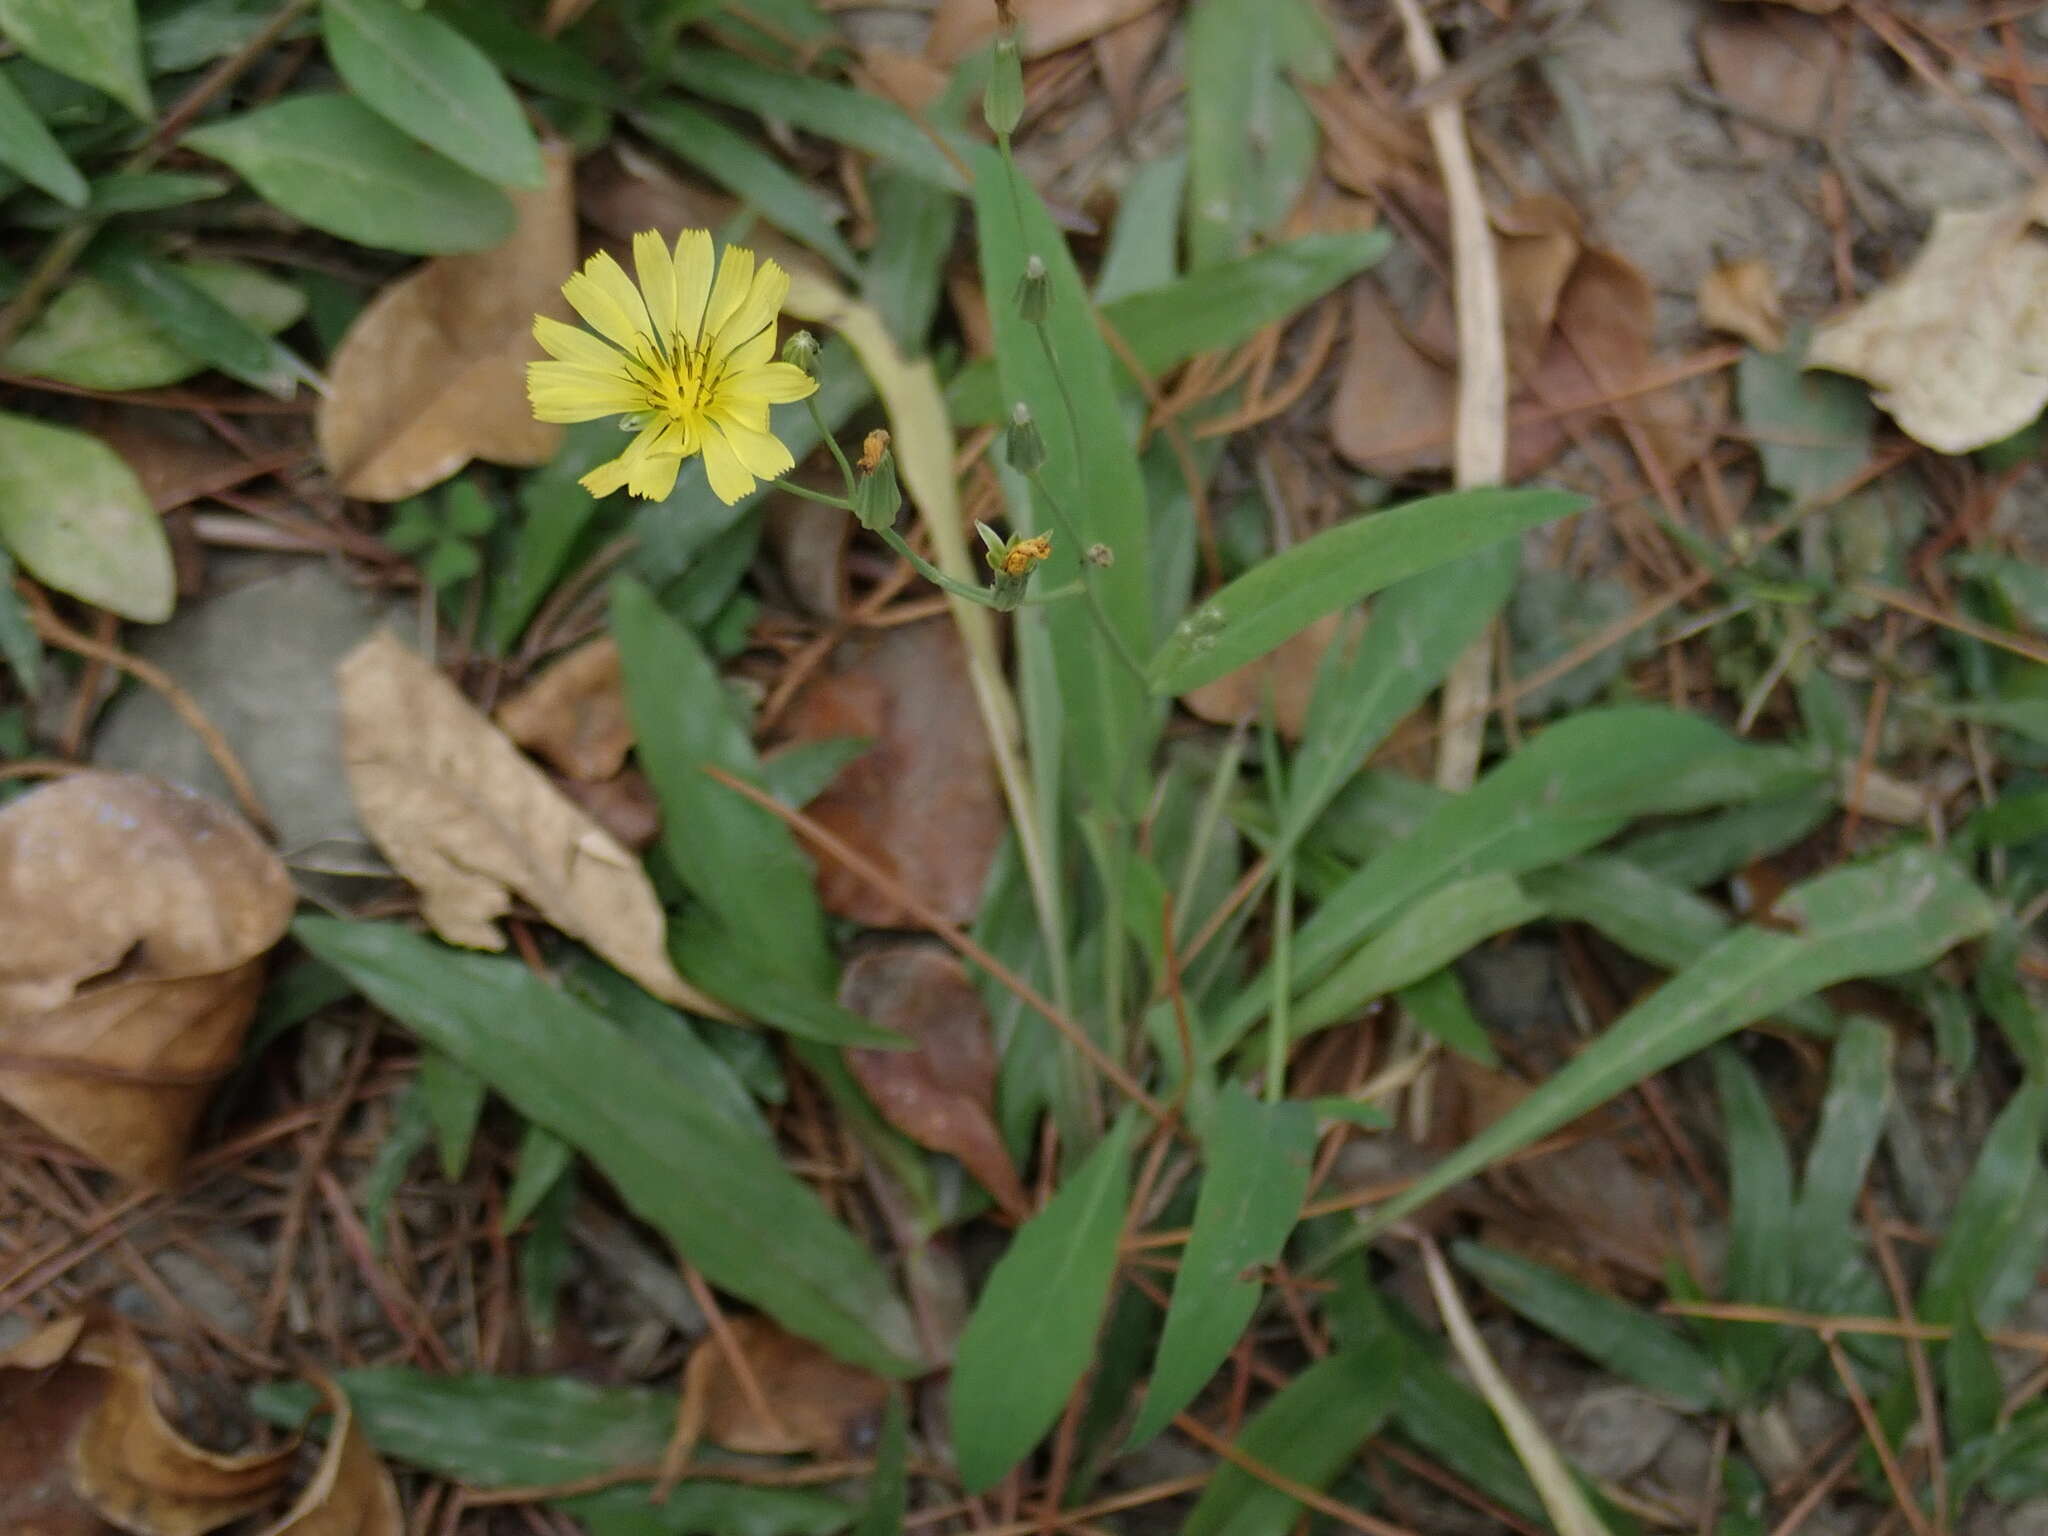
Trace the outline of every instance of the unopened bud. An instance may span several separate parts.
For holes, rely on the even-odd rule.
[[[1014,301],[1020,317],[1029,325],[1038,326],[1045,322],[1049,304],[1049,282],[1045,263],[1037,254],[1028,257],[1014,293]]]
[[[787,339],[781,353],[781,360],[798,368],[812,379],[817,377],[816,363],[821,349],[816,337],[807,330],[798,330]]]
[[[859,475],[855,489],[855,514],[864,527],[876,531],[893,527],[902,503],[888,432],[878,429],[867,434],[857,465]]]
[[[1012,468],[1027,476],[1036,472],[1047,459],[1046,448],[1028,406],[1021,401],[1014,406],[1006,441],[1006,460]]]
[[[1114,565],[1114,553],[1110,546],[1105,543],[1097,542],[1089,546],[1085,553],[1085,558],[1090,565],[1106,569]]]
[[[1000,138],[1006,138],[1014,132],[1022,118],[1025,105],[1020,55],[1013,31],[1005,30],[998,38],[993,49],[990,72],[984,96],[984,117],[991,131]]]

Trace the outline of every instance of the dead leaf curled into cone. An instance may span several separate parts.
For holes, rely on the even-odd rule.
[[[330,389],[315,418],[320,452],[344,495],[376,501],[398,501],[445,479],[476,458],[520,467],[547,463],[560,443],[561,427],[534,421],[525,392],[525,362],[542,356],[530,333],[536,312],[569,317],[559,289],[577,263],[571,153],[554,144],[545,150],[547,180],[534,191],[509,190],[519,218],[511,238],[491,251],[433,258],[381,291],[350,326],[331,365]]]
[[[859,1455],[873,1449],[890,1385],[880,1377],[837,1360],[816,1345],[788,1333],[762,1316],[739,1316],[727,1320],[725,1343],[714,1334],[699,1338],[685,1367],[675,1443],[682,1457],[705,1440],[731,1452],[755,1455],[813,1455],[834,1458]],[[728,1343],[744,1358],[752,1383],[743,1382],[728,1356]]]
[[[1702,326],[1738,337],[1760,352],[1779,352],[1785,344],[1785,326],[1777,286],[1768,262],[1758,256],[1718,265],[1701,281],[1696,300]]]
[[[337,668],[344,750],[351,793],[366,831],[399,872],[420,890],[427,923],[450,944],[496,951],[506,943],[495,921],[508,913],[515,892],[556,927],[581,941],[658,998],[697,1012],[729,1018],[731,1012],[681,979],[667,956],[665,915],[641,863],[568,798],[445,678],[388,631],[380,631],[351,652]]]
[[[984,1004],[961,964],[949,953],[918,941],[901,941],[871,948],[856,956],[844,970],[839,997],[841,1004],[883,1028],[899,1032],[914,1043],[909,1051],[847,1049],[846,1064],[885,1119],[920,1145],[955,1156],[1011,1217],[1028,1215],[1030,1201],[996,1122],[994,1108],[998,1062]]]
[[[351,1403],[340,1387],[322,1374],[311,1377],[321,1393],[330,1416],[327,1444],[313,1477],[278,1522],[262,1531],[261,1536],[404,1536],[404,1514],[392,1476],[372,1446],[355,1417]]]
[[[1869,296],[1858,308],[1817,328],[1806,365],[1859,376],[1874,386],[1873,400],[1913,439],[1944,454],[1965,454],[2006,438],[2032,422],[2048,404],[2048,199],[2048,180],[2016,197],[1988,208],[1946,210],[1936,215],[1930,236],[1907,270]]]
[[[511,738],[569,778],[585,782],[605,781],[619,773],[635,740],[624,696],[622,667],[615,639],[600,635],[555,660],[530,683],[498,708],[494,718]]]
[[[296,900],[283,864],[235,812],[195,792],[143,775],[86,770],[48,784],[0,809],[0,1023],[0,1097],[65,1141],[128,1180],[155,1187],[174,1176],[215,1079],[235,1061],[261,990],[264,954],[282,937]]]

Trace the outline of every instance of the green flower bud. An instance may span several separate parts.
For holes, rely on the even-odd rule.
[[[817,378],[816,364],[821,348],[815,336],[807,330],[800,329],[789,337],[782,348],[781,357],[783,361],[799,368],[809,377]]]
[[[1025,105],[1020,55],[1014,33],[1005,31],[996,41],[983,106],[985,119],[991,131],[1001,139],[1013,133],[1021,120]]]
[[[1036,472],[1047,459],[1046,448],[1027,405],[1019,401],[1014,407],[1006,441],[1006,460],[1012,468],[1027,476]]]
[[[1037,254],[1028,257],[1014,293],[1014,302],[1021,318],[1029,325],[1038,326],[1045,322],[1049,303],[1049,281],[1045,264]]]
[[[868,433],[857,466],[859,472],[855,489],[855,513],[862,525],[872,531],[893,527],[902,503],[888,432],[879,429]]]
[[[994,575],[989,594],[999,610],[1010,611],[1020,605],[1027,591],[1031,575],[1052,552],[1051,537],[1047,532],[1031,536],[1015,535],[1006,541],[993,541],[985,534],[985,541],[990,544],[986,558]]]

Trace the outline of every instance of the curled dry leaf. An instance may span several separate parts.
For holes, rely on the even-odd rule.
[[[1379,476],[1391,479],[1447,468],[1456,395],[1455,377],[1446,365],[1425,353],[1409,334],[1392,304],[1377,283],[1365,279],[1354,285],[1348,345],[1331,411],[1330,428],[1334,445],[1345,458]]]
[[[516,891],[559,929],[582,941],[652,994],[693,1011],[727,1017],[729,1012],[691,987],[675,972],[665,949],[665,916],[640,862],[570,801],[435,669],[385,630],[351,651],[337,670],[345,757],[351,792],[365,828],[393,865],[421,891],[426,921],[448,942],[493,951],[505,946],[496,924]]]
[[[1494,214],[1505,335],[1512,378],[1525,378],[1536,364],[1552,331],[1561,298],[1583,250],[1582,227],[1576,211],[1565,200],[1549,194],[1526,197]]]
[[[376,501],[398,501],[444,479],[475,458],[522,467],[546,463],[560,442],[561,427],[534,421],[525,393],[524,364],[541,355],[530,333],[535,313],[567,315],[559,287],[574,268],[576,255],[570,152],[562,145],[546,150],[547,180],[533,191],[510,190],[519,220],[506,243],[481,253],[433,258],[380,293],[350,327],[332,363],[330,392],[315,418],[320,451],[344,494]]]
[[[625,702],[621,665],[616,641],[607,635],[595,638],[551,663],[547,669],[496,710],[496,720],[510,737],[570,779],[594,783],[612,778],[621,770],[635,738]]]
[[[998,1062],[980,994],[953,955],[919,942],[897,942],[864,951],[847,966],[840,987],[840,1003],[881,1027],[899,1032],[914,1043],[908,1051],[846,1050],[846,1063],[887,1120],[919,1144],[955,1156],[1011,1216],[1027,1215],[1029,1200],[993,1117]]]
[[[2005,438],[2033,421],[2048,404],[2048,212],[2048,180],[1994,207],[1939,212],[1926,243],[1906,271],[1871,295],[1857,309],[1820,327],[1807,354],[1807,365],[1855,375],[1875,385],[1874,400],[1913,439],[1944,454],[1967,453]]]
[[[809,814],[953,921],[971,921],[1002,833],[1003,820],[986,736],[981,732],[959,634],[949,619],[933,619],[860,635],[841,648],[829,668],[800,693],[784,720],[788,739],[802,742],[855,736],[872,742],[807,809]],[[917,920],[898,900],[822,855],[817,873],[820,896],[829,911],[871,927],[910,927]]]
[[[215,1078],[233,1065],[262,987],[262,957],[283,934],[296,899],[282,863],[232,810],[188,790],[144,775],[86,771],[49,783],[0,810],[0,1041],[0,1097],[67,1142],[132,1182],[159,1186],[174,1175]]]
[[[1829,26],[1809,17],[1726,6],[1703,21],[1696,38],[1703,66],[1715,92],[1746,115],[1729,121],[1729,132],[1739,152],[1758,159],[1785,149],[1785,135],[1766,125],[1782,125],[1789,134],[1811,133],[1819,124],[1842,55]]]
[[[1297,88],[1316,118],[1322,134],[1322,166],[1332,181],[1351,192],[1374,197],[1386,185],[1415,179],[1430,163],[1427,144],[1403,116],[1381,108],[1348,83],[1317,84],[1297,81]]]
[[[156,1405],[157,1368],[129,1326],[112,1313],[74,1315],[46,1325],[0,1356],[0,1528],[17,1536],[200,1536],[269,1505],[287,1473],[296,1446],[244,1456],[221,1455],[192,1444],[167,1423]]]
[[[313,1478],[279,1521],[265,1529],[261,1536],[404,1536],[403,1512],[391,1474],[376,1453],[353,1415],[351,1402],[334,1382],[318,1374],[313,1377],[331,1415],[327,1444]]]
[[[1786,334],[1777,286],[1768,262],[1758,256],[1718,265],[1702,281],[1696,296],[1701,323],[1711,329],[1737,336],[1762,353],[1782,350]]]
[[[1256,722],[1263,717],[1270,696],[1273,724],[1285,739],[1298,742],[1303,732],[1319,666],[1325,652],[1343,627],[1343,615],[1326,615],[1264,656],[1183,695],[1181,700],[1198,718],[1229,726],[1245,720]]]
[[[834,1458],[863,1454],[874,1447],[889,1389],[884,1379],[837,1360],[812,1343],[788,1333],[762,1316],[730,1318],[727,1337],[747,1363],[759,1400],[734,1370],[725,1345],[713,1334],[699,1339],[685,1367],[677,1440],[688,1448],[704,1438],[729,1451],[759,1455],[817,1455]]]

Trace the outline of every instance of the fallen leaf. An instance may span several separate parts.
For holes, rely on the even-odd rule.
[[[1582,228],[1576,211],[1562,199],[1548,194],[1525,197],[1494,214],[1504,327],[1511,377],[1524,379],[1535,365],[1551,333],[1563,292],[1578,263],[1583,249]]]
[[[1344,623],[1342,614],[1325,615],[1268,654],[1183,695],[1181,700],[1197,717],[1215,724],[1233,725],[1242,720],[1259,721],[1264,715],[1270,695],[1274,725],[1285,739],[1298,742],[1303,733],[1318,668],[1324,654]]]
[[[610,779],[620,771],[635,740],[624,697],[621,666],[616,642],[608,635],[595,638],[551,663],[539,676],[496,710],[496,721],[512,739],[571,779],[592,782]]]
[[[920,55],[882,48],[871,48],[864,51],[850,72],[854,83],[863,91],[880,97],[913,114],[922,115],[940,106],[952,79],[952,72]]]
[[[394,502],[441,481],[475,458],[519,467],[546,463],[559,445],[561,427],[534,421],[525,393],[524,364],[541,355],[530,333],[536,312],[568,316],[559,288],[576,264],[571,152],[557,144],[546,149],[547,180],[536,190],[508,189],[519,218],[511,238],[491,251],[433,258],[380,293],[351,326],[333,360],[330,392],[315,418],[320,451],[345,496]]]
[[[697,1342],[685,1367],[677,1439],[690,1447],[704,1438],[731,1452],[758,1455],[820,1455],[837,1458],[872,1450],[890,1389],[883,1378],[835,1359],[819,1347],[784,1331],[763,1316],[729,1318],[728,1335],[747,1365],[771,1416],[764,1417],[754,1395],[740,1380],[719,1338],[708,1334]]]
[[[1828,25],[1805,16],[1724,8],[1703,21],[1695,37],[1703,66],[1716,93],[1747,115],[1730,119],[1729,132],[1740,154],[1759,159],[1786,150],[1786,136],[1764,125],[1781,123],[1790,134],[1808,134],[1818,126],[1842,55]]]
[[[93,413],[85,421],[89,430],[122,458],[133,471],[152,507],[161,514],[220,489],[250,480],[249,459],[183,415],[154,409],[109,407]]]
[[[556,786],[624,846],[636,853],[643,853],[658,839],[661,824],[660,805],[649,781],[639,769],[628,766],[609,779],[593,782],[558,778]]]
[[[1014,0],[1022,58],[1035,59],[1059,52],[1124,25],[1158,5],[1161,0]],[[925,57],[943,65],[955,65],[995,37],[999,14],[989,0],[938,0],[926,40]]]
[[[0,1527],[15,1536],[200,1536],[269,1505],[296,1454],[294,1445],[246,1456],[224,1456],[191,1444],[166,1422],[157,1406],[157,1367],[128,1324],[111,1313],[91,1313],[52,1321],[0,1356]]]
[[[730,1012],[695,990],[675,972],[666,952],[666,918],[641,863],[566,797],[437,670],[384,630],[352,650],[337,669],[344,752],[352,795],[366,831],[400,873],[420,889],[426,921],[448,943],[489,950],[505,947],[495,920],[508,912],[513,892],[527,899],[551,924],[586,944],[657,997],[694,1011],[727,1018]]]
[[[1939,212],[1926,243],[1905,272],[1880,288],[1851,313],[1820,326],[1807,355],[1808,366],[1857,375],[1875,386],[1873,398],[1908,436],[1944,454],[1959,454],[1979,449],[2019,431],[2048,407],[2048,239],[2040,227],[2048,221],[2048,180],[1994,207]]]
[[[1352,86],[1342,83],[1319,85],[1301,80],[1296,87],[1318,121],[1322,137],[1322,167],[1332,181],[1354,193],[1375,197],[1385,185],[1418,176],[1429,162],[1427,145],[1404,119],[1379,108]]]
[[[85,770],[48,784],[0,808],[0,929],[8,938],[0,966],[0,1098],[129,1181],[160,1186],[174,1175],[215,1080],[234,1063],[262,987],[262,957],[282,936],[296,900],[284,866],[235,812],[191,791],[142,775]]]
[[[261,1536],[404,1536],[404,1516],[393,1479],[356,1420],[348,1397],[334,1382],[316,1373],[312,1379],[321,1392],[331,1416],[327,1443],[314,1476],[279,1522],[267,1527]]]
[[[995,1121],[994,1104],[998,1062],[982,997],[953,955],[917,941],[900,941],[865,950],[846,967],[838,996],[842,1006],[914,1042],[908,1051],[848,1049],[845,1062],[885,1118],[915,1142],[956,1157],[1010,1215],[1021,1219],[1029,1210],[1029,1200]]]
[[[808,808],[808,813],[950,920],[971,921],[1005,824],[987,740],[981,728],[958,632],[948,619],[935,619],[863,634],[842,646],[827,669],[801,690],[784,719],[784,732],[792,742],[857,736],[872,742]],[[918,925],[908,907],[822,854],[817,875],[821,899],[832,913],[871,927],[900,928]]]
[[[1140,108],[1140,91],[1152,64],[1172,27],[1173,12],[1161,5],[1096,36],[1091,43],[1096,68],[1119,124],[1133,123]]]
[[[777,566],[799,608],[820,619],[835,619],[844,611],[847,601],[845,557],[854,524],[842,511],[790,495],[777,495],[769,503],[764,534],[777,556]]]
[[[1358,467],[1384,479],[1395,479],[1447,469],[1457,384],[1450,370],[1423,352],[1410,337],[1393,306],[1376,283],[1366,279],[1354,285],[1349,339],[1330,416],[1330,430],[1336,450]]]
[[[1739,337],[1760,352],[1779,352],[1785,344],[1785,327],[1777,286],[1768,262],[1759,256],[1717,265],[1701,282],[1697,296],[1700,321],[1707,328]]]

